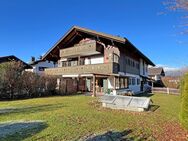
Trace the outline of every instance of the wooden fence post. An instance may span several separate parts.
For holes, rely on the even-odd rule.
[[[167,88],[167,94],[170,94],[170,91],[168,87]]]

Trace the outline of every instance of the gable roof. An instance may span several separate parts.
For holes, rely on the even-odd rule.
[[[4,63],[14,61],[19,61],[23,63],[25,69],[29,69],[32,68],[32,67],[20,59],[13,55],[9,55],[11,56],[6,56],[0,57],[0,63]]]
[[[35,65],[41,62],[45,62],[45,61],[41,59],[39,60],[33,61],[28,64],[30,65]]]
[[[117,42],[122,44],[129,43],[133,49],[134,49],[136,53],[142,57],[147,63],[153,66],[155,66],[155,64],[141,52],[131,43],[128,39],[116,36],[115,36],[108,34],[100,32],[99,32],[92,30],[76,26],[73,26],[57,43],[53,46],[49,50],[43,57],[42,59],[44,60],[48,60],[47,59],[50,54],[53,55],[53,53],[52,52],[60,48],[59,47],[58,45],[62,42],[66,41],[69,35],[71,36],[71,35],[73,36],[78,32],[86,33],[86,34],[94,36],[98,38],[103,38],[108,40]],[[75,31],[75,34],[74,33]]]
[[[152,68],[148,68],[148,75],[164,75],[164,71],[162,67],[150,67]]]

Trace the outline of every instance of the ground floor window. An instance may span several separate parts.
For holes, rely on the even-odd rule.
[[[141,83],[140,78],[133,77],[129,77],[129,85],[140,85]]]
[[[132,79],[133,78],[129,77],[129,85],[132,85]]]
[[[115,80],[116,85],[116,89],[119,89],[128,88],[128,78],[126,77],[116,77]]]
[[[141,79],[137,78],[137,85],[140,85],[140,80]]]
[[[136,83],[135,78],[132,78],[132,85],[135,85]]]

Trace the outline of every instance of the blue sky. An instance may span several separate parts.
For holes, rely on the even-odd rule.
[[[182,23],[180,18],[180,14],[170,13],[160,15],[160,12],[166,12],[161,0],[0,0],[0,56],[4,56],[13,54],[27,62],[29,61],[31,56],[38,57],[46,52],[59,38],[63,36],[66,31],[74,25],[84,27],[103,32],[128,38],[132,43],[146,55],[156,64],[164,65],[170,67],[182,67],[188,65],[188,48],[187,35],[180,35],[179,32],[183,29],[178,26]]]

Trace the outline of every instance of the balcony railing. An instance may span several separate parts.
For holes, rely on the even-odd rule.
[[[120,66],[116,63],[105,63],[103,64],[94,64],[78,66],[64,67],[55,68],[51,68],[45,69],[45,73],[48,75],[59,75],[76,74],[84,74],[88,73],[101,74],[107,74],[105,75],[109,74],[118,73],[119,67]]]
[[[82,56],[91,55],[98,54],[102,53],[103,48],[102,45],[101,45],[96,42],[90,42],[92,43],[83,44],[67,48],[63,49],[60,50],[60,56],[61,58],[65,58],[75,56]]]

